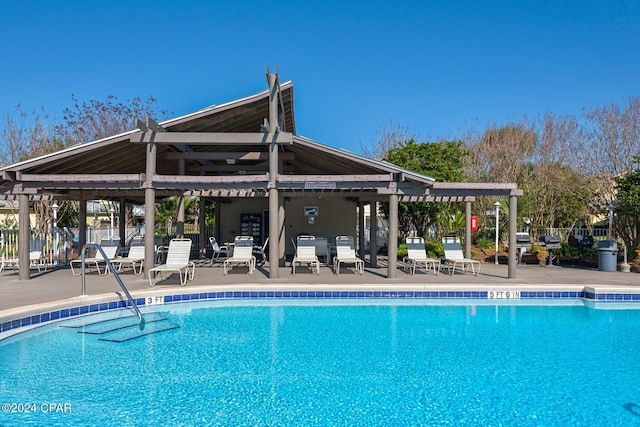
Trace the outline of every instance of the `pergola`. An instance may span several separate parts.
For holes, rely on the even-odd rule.
[[[86,243],[86,201],[100,199],[145,205],[145,266],[154,266],[154,205],[159,198],[179,196],[178,228],[184,221],[184,197],[198,196],[203,204],[206,197],[217,201],[245,198],[268,198],[270,241],[268,255],[270,278],[277,278],[285,257],[284,198],[318,196],[326,198],[348,198],[357,202],[362,225],[364,205],[384,201],[389,203],[389,254],[396,253],[398,233],[398,203],[423,201],[438,202],[464,202],[466,209],[466,256],[470,258],[471,204],[480,195],[509,196],[509,253],[508,278],[516,278],[516,233],[517,197],[523,194],[516,184],[435,182],[432,178],[403,169],[388,163],[366,158],[344,150],[334,148],[297,135],[294,116],[292,82],[280,83],[278,75],[267,72],[268,90],[254,95],[159,123],[150,118],[143,121],[136,119],[137,129],[114,136],[76,146],[0,169],[0,199],[17,199],[19,203],[19,241],[29,241],[29,202],[39,200],[79,200],[80,248]],[[19,245],[20,279],[30,279],[28,245]],[[387,277],[395,278],[397,269],[397,257],[389,256]],[[363,227],[359,227],[360,249],[364,250]],[[370,264],[377,265],[376,252],[370,252]],[[124,209],[120,209],[120,223],[124,224]],[[371,233],[371,247],[375,248],[375,233]],[[375,215],[371,215],[371,228],[376,227]],[[204,226],[204,215],[199,219]]]

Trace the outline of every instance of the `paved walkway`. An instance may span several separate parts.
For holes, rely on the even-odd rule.
[[[350,269],[343,268],[338,276],[329,267],[323,266],[320,275],[313,274],[307,268],[297,268],[294,276],[289,267],[279,268],[279,279],[270,279],[265,269],[259,266],[254,274],[248,276],[246,268],[236,268],[227,275],[223,275],[221,265],[210,266],[207,261],[198,261],[194,280],[189,282],[185,288],[180,287],[176,274],[151,288],[145,275],[136,276],[129,272],[122,273],[120,277],[134,297],[161,292],[201,288],[221,285],[235,289],[264,289],[305,287],[309,286],[336,289],[340,288],[395,289],[404,286],[419,287],[423,289],[478,289],[507,288],[536,290],[554,287],[603,287],[640,294],[640,273],[604,272],[592,269],[582,269],[566,267],[547,267],[535,265],[517,266],[517,279],[507,279],[507,265],[482,264],[479,276],[457,273],[452,276],[443,271],[438,275],[421,271],[411,276],[400,266],[395,279],[387,279],[386,260],[381,259],[378,268],[365,267],[365,275],[356,274]],[[4,271],[0,276],[0,319],[26,306],[78,298],[82,293],[81,276],[73,276],[69,268],[39,273],[32,271],[32,280],[18,280],[17,273]],[[86,294],[90,296],[120,292],[119,286],[113,275],[98,276],[95,272],[86,275]]]

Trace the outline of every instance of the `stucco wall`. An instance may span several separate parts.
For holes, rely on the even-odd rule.
[[[295,239],[300,234],[308,234],[326,237],[330,243],[335,241],[337,235],[351,235],[356,237],[357,216],[356,203],[340,198],[297,198],[285,198],[284,204],[285,214],[285,225],[286,255],[292,255],[294,251],[290,238]],[[264,213],[268,208],[268,198],[262,199],[237,199],[229,203],[220,203],[219,207],[220,235],[218,239],[221,242],[231,242],[236,235],[241,235],[240,223],[242,214],[259,214],[263,220],[262,227],[266,236],[268,227]],[[308,217],[304,215],[304,207],[318,207],[318,213],[313,224],[309,223]]]

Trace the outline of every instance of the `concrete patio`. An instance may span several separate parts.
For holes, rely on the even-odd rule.
[[[264,266],[258,266],[254,274],[249,275],[246,268],[234,268],[228,275],[224,275],[221,263],[210,265],[208,260],[196,260],[195,278],[182,288],[176,274],[159,282],[151,288],[146,275],[135,275],[130,271],[121,273],[120,277],[134,298],[179,291],[196,292],[206,289],[221,288],[236,290],[287,289],[385,289],[396,290],[404,288],[425,290],[488,289],[538,290],[562,288],[581,290],[585,287],[604,288],[621,292],[640,293],[640,276],[635,273],[612,272],[566,267],[549,267],[534,265],[518,265],[516,279],[507,279],[507,265],[482,264],[479,276],[457,272],[450,276],[444,268],[438,276],[421,270],[412,275],[400,263],[396,278],[388,280],[386,258],[378,259],[378,268],[373,268],[366,264],[364,276],[356,273],[350,268],[343,268],[337,276],[330,267],[322,265],[319,276],[306,267],[296,269],[296,275],[292,274],[290,267],[280,267],[278,279],[269,279]],[[10,270],[0,274],[0,319],[10,317],[30,306],[38,305],[63,304],[64,300],[79,298],[82,293],[82,276],[74,276],[69,268],[61,268],[40,273],[32,271],[32,280],[18,280],[18,275]],[[113,275],[100,275],[90,271],[86,276],[86,296],[82,298],[102,296],[112,298],[123,293]]]

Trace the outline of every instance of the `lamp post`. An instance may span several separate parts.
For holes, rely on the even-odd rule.
[[[112,206],[109,210],[110,216],[110,237],[113,237],[114,221],[114,216],[115,210]]]
[[[610,240],[614,239],[613,238],[613,221],[614,207],[615,207],[613,203],[608,204],[609,218],[608,238]]]
[[[499,210],[501,205],[497,200],[494,205],[495,207],[496,226],[495,243],[495,264],[498,265],[498,259],[499,231]]]
[[[57,214],[59,207],[56,202],[51,206],[53,213],[53,222],[52,231],[54,234],[54,265],[58,266],[59,258],[59,235],[57,227]]]

